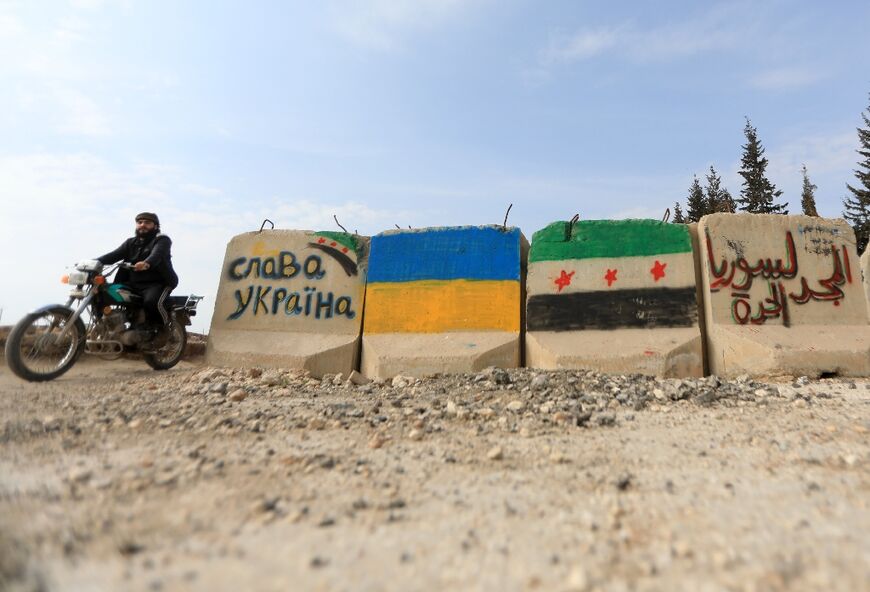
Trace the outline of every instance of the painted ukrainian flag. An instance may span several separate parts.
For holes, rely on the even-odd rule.
[[[520,233],[517,228],[487,227],[458,227],[386,232],[371,239],[364,319],[364,333],[432,333],[462,331],[504,331],[519,332],[521,304],[520,275]]]
[[[529,255],[527,326],[528,331],[564,331],[598,329],[685,327],[697,325],[698,316],[695,274],[691,240],[688,227],[682,224],[668,224],[653,220],[595,220],[574,223],[556,222],[534,234]]]

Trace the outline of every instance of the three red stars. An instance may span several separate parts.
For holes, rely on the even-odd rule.
[[[666,276],[666,271],[667,263],[663,263],[658,260],[656,260],[650,272],[656,282]],[[560,277],[555,279],[555,283],[560,291],[565,287],[571,283],[571,277],[575,272],[568,274],[562,269]],[[609,288],[614,282],[618,281],[618,269],[611,269],[607,268],[604,278]]]
[[[655,281],[657,282],[660,279],[665,276],[665,269],[668,263],[662,264],[660,261],[656,260],[654,266],[650,269],[650,273],[652,273]]]
[[[561,292],[563,288],[567,287],[571,282],[572,277],[575,273],[573,270],[569,275],[565,270],[561,270],[561,275],[553,281],[558,287],[558,291]]]
[[[325,238],[322,237],[318,239],[318,244],[323,244],[327,242]],[[348,247],[344,247],[341,249],[342,253],[347,253],[348,251]],[[335,247],[337,246],[337,242],[334,241],[330,243],[330,246]]]

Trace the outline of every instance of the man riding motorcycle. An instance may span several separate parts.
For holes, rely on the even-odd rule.
[[[142,297],[146,320],[146,325],[138,328],[150,332],[154,347],[160,347],[168,336],[167,326],[169,322],[169,315],[165,307],[165,300],[178,283],[178,277],[172,266],[171,257],[171,239],[160,232],[160,223],[157,214],[149,212],[142,212],[135,217],[135,236],[124,241],[117,249],[97,258],[102,264],[111,264],[122,260],[134,266],[132,271],[121,269],[116,273],[115,282],[126,284],[130,289]]]

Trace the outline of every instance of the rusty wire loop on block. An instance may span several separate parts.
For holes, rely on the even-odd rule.
[[[569,238],[574,235],[573,234],[573,227],[575,224],[579,219],[579,213],[578,213],[573,216],[569,222],[569,230],[568,234]]]
[[[274,230],[274,224],[271,220],[267,219],[264,219],[258,232],[262,232],[267,222],[271,225],[271,229]]]
[[[662,221],[662,223],[667,223],[670,217],[671,213],[670,208],[666,208]]]
[[[346,233],[348,232],[346,228],[340,224],[340,223],[338,220],[336,215],[334,213],[333,217],[335,221],[336,224]]]
[[[507,209],[506,213],[505,214],[503,225],[503,229],[507,230],[506,229],[507,222],[509,213],[511,209],[513,204],[511,203]]]

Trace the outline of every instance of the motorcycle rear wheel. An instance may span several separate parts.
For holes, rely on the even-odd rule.
[[[187,338],[186,330],[183,324],[176,319],[170,324],[168,341],[163,346],[155,351],[142,354],[143,358],[150,367],[156,370],[166,370],[172,368],[181,360],[186,346]]]
[[[86,339],[85,325],[79,317],[69,328],[61,341],[59,335],[69,323],[74,311],[60,305],[27,315],[13,327],[8,336],[5,351],[5,356],[8,367],[19,377],[32,382],[47,381],[59,377],[72,367],[84,351]]]

